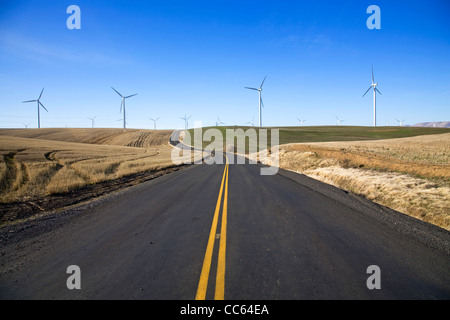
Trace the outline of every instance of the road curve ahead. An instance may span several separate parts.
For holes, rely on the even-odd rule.
[[[260,166],[253,164],[234,164],[193,165],[184,169],[63,212],[1,229],[0,299],[167,299],[171,300],[216,299],[264,300],[305,299],[450,299],[450,235],[447,231],[408,217],[304,176],[281,170],[274,176],[260,176]],[[79,267],[80,289],[69,289],[67,284],[73,280],[67,268],[74,265]]]

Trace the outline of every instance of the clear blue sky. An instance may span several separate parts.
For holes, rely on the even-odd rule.
[[[189,1],[62,0],[46,1],[1,0],[0,7],[0,127],[37,127],[37,112],[35,104],[22,104],[24,100],[36,99],[44,86],[45,90],[41,101],[49,111],[41,113],[41,127],[89,127],[92,123],[86,118],[96,116],[96,127],[121,127],[120,97],[111,89],[111,85],[125,95],[139,94],[127,101],[127,120],[129,128],[154,128],[148,117],[162,117],[157,123],[158,128],[176,129],[185,127],[181,116],[192,115],[189,125],[201,120],[205,126],[215,124],[217,116],[228,125],[241,125],[258,118],[258,92],[244,90],[245,86],[257,87],[267,74],[263,95],[263,124],[267,126],[298,126],[297,118],[307,119],[306,125],[335,125],[337,115],[345,125],[372,126],[372,93],[361,98],[371,83],[371,63],[382,95],[377,97],[378,125],[396,124],[396,117],[411,125],[422,121],[450,121],[450,2],[446,0],[396,1],[364,0],[344,1]],[[70,30],[66,27],[67,7],[73,4],[81,8],[81,30]],[[381,30],[370,30],[366,27],[367,7],[373,4],[381,8]]]

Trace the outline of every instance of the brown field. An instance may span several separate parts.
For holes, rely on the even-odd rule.
[[[3,160],[0,164],[0,202],[4,203],[26,201],[57,193],[63,193],[83,186],[147,171],[154,171],[173,166],[171,159],[171,147],[167,144],[172,131],[135,130],[107,129],[22,129],[18,130],[0,130],[0,155]]]
[[[51,129],[0,129],[0,135],[47,140],[52,140],[62,142],[71,142],[92,144],[105,145],[110,145],[140,147],[144,148],[162,145],[166,145],[172,132],[171,130],[153,130],[127,129],[125,132],[121,129],[91,128],[66,128],[62,129],[58,128]]]
[[[349,142],[324,142],[308,144],[295,144],[287,145],[282,149],[291,151],[312,152],[323,158],[329,158],[337,160],[343,167],[366,168],[399,172],[411,174],[421,177],[442,180],[450,182],[450,134],[440,134],[405,138],[371,141]]]
[[[302,173],[345,190],[361,195],[373,201],[396,210],[450,230],[450,134],[443,134],[394,139],[353,142],[329,142],[293,144],[282,145],[279,149],[279,167]]]

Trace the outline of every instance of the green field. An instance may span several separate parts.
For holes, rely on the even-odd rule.
[[[450,128],[409,127],[374,127],[352,126],[305,126],[301,127],[270,127],[261,129],[267,129],[268,139],[268,143],[270,146],[270,129],[279,129],[279,144],[298,143],[322,142],[337,141],[352,141],[375,140],[409,137],[432,134],[450,133]],[[218,127],[208,127],[202,128],[203,132],[209,129],[216,129],[220,131],[223,137],[223,142],[225,146],[226,129],[236,130],[241,129],[246,133],[250,129],[255,129],[257,136],[259,132],[258,127],[233,126],[227,127]],[[203,147],[207,146],[212,142],[203,141]],[[249,141],[252,143],[251,139],[246,138],[246,147],[248,147]],[[191,136],[194,134],[194,129],[189,129]]]

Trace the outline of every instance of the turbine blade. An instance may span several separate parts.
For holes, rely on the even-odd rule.
[[[123,98],[123,97],[117,90],[112,87],[111,87],[119,96]]]
[[[36,102],[38,100],[29,100],[27,101],[23,101],[22,103]]]
[[[259,89],[262,89],[262,87],[267,77],[266,75],[265,77],[261,84]]]
[[[260,91],[258,89],[249,87],[244,87],[247,89],[258,91]]]
[[[43,108],[44,108],[44,109],[47,113],[48,111],[43,104],[39,101],[40,106]]]
[[[45,88],[43,88],[38,99],[38,101],[41,97],[43,93],[44,89]]]
[[[371,85],[367,90],[362,97],[364,97],[369,91],[372,87]]]
[[[138,94],[135,94],[127,96],[124,98],[129,98],[137,95]]]
[[[121,113],[124,102],[123,98],[121,104],[120,108],[120,112],[118,113]]]
[[[376,88],[375,89],[381,96],[381,92]]]

